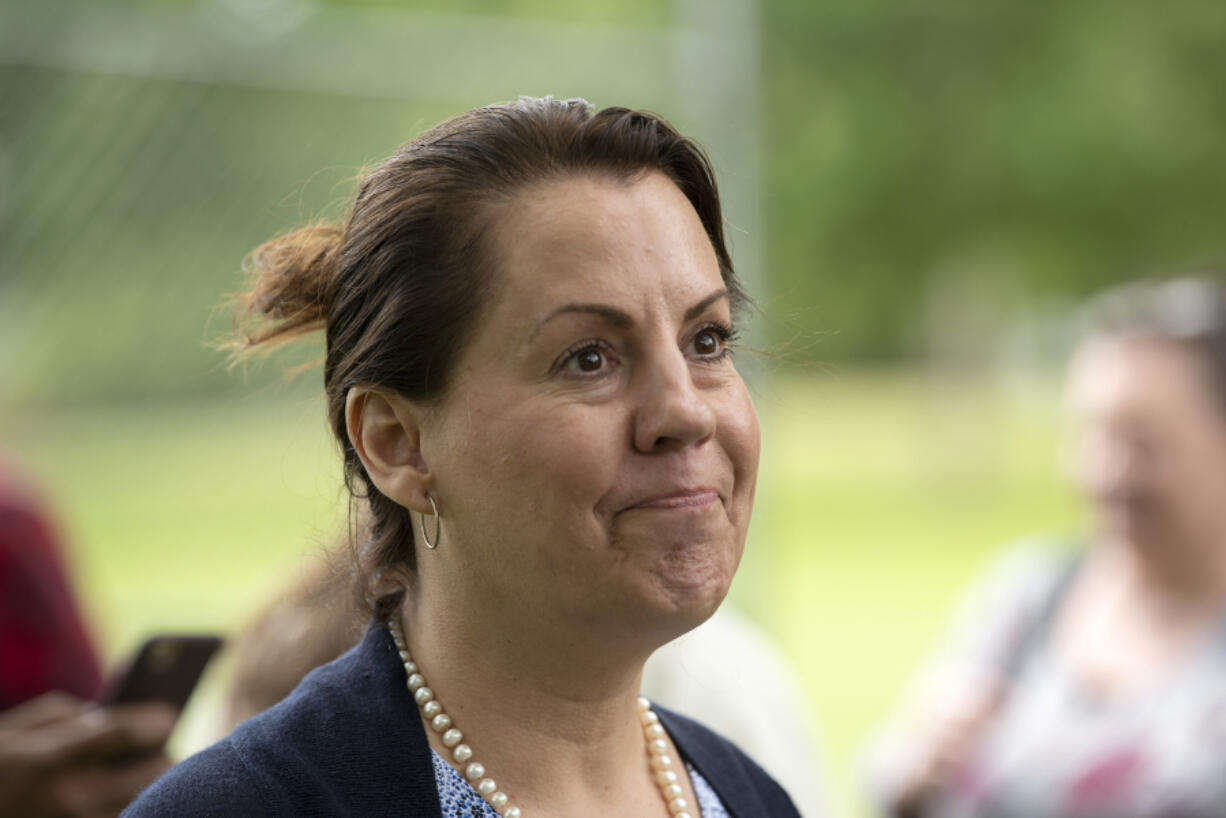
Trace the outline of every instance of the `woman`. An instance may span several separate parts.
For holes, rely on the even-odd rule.
[[[1078,485],[1091,506],[1093,527],[1087,547],[1078,553],[1019,551],[1010,554],[980,586],[963,609],[952,648],[918,686],[909,724],[895,728],[876,753],[872,787],[884,813],[912,816],[1080,816],[1209,818],[1226,812],[1226,478],[1226,295],[1211,281],[1182,280],[1156,285],[1134,285],[1100,297],[1091,313],[1093,329],[1072,360],[1068,395],[1078,439],[1073,458]]]
[[[653,116],[618,108],[592,113],[585,102],[526,99],[462,114],[408,143],[364,180],[345,229],[315,226],[272,241],[254,253],[256,281],[247,304],[268,322],[249,337],[254,346],[326,329],[325,390],[350,489],[368,504],[374,534],[362,550],[379,596],[375,619],[358,648],[310,675],[292,696],[171,772],[132,806],[129,815],[216,815],[795,816],[784,791],[736,749],[699,726],[637,698],[641,669],[651,651],[709,617],[725,595],[741,554],[753,497],[759,446],[755,412],[730,358],[734,317],[744,300],[723,240],[719,200],[709,165],[696,145]]]

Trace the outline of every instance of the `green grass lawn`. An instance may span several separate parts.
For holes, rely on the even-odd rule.
[[[1009,388],[994,382],[939,379],[914,373],[831,372],[801,377],[782,375],[756,392],[765,443],[757,508],[745,564],[733,591],[733,601],[775,635],[793,661],[813,704],[828,765],[826,780],[841,814],[864,815],[855,792],[854,761],[865,735],[887,712],[910,671],[938,636],[957,591],[998,547],[1026,535],[1076,531],[1079,513],[1056,467],[1059,427],[1056,394],[1050,387]],[[74,570],[103,652],[112,662],[134,648],[142,636],[157,630],[233,628],[337,530],[345,511],[337,458],[325,427],[322,402],[295,389],[222,403],[46,410],[5,416],[1,444],[27,466],[53,499],[71,549]],[[206,739],[220,669],[175,742],[181,752]]]

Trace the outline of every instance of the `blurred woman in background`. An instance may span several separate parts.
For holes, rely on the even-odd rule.
[[[900,816],[1036,816],[1136,818],[1206,818],[1226,814],[1226,295],[1216,281],[1187,279],[1131,286],[1104,294],[1088,310],[1090,330],[1072,358],[1067,401],[1075,425],[1074,474],[1092,513],[1092,527],[1084,548],[1070,552],[1034,549],[1010,552],[974,589],[958,616],[948,651],[919,679],[905,717],[887,731],[870,756],[870,792],[884,814]]]

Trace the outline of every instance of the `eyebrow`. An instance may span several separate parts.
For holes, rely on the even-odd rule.
[[[549,321],[562,315],[578,313],[596,315],[619,329],[628,329],[633,326],[634,320],[627,312],[607,305],[595,303],[568,303],[555,309],[538,324],[531,337],[535,338]],[[730,298],[727,289],[722,288],[713,292],[689,308],[683,317],[686,322],[693,320],[718,301]]]

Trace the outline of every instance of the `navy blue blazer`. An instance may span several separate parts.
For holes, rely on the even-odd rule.
[[[231,735],[175,766],[155,782],[122,813],[122,818],[202,818],[242,816],[325,816],[442,818],[429,745],[415,704],[405,686],[404,671],[388,629],[381,622],[372,622],[361,642],[342,657],[311,672],[291,695],[274,707],[240,725]],[[734,818],[800,818],[785,791],[734,745],[691,720],[662,708],[655,709],[682,756],[704,775]]]

